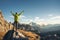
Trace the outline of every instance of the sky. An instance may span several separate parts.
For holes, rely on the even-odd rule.
[[[22,23],[27,23],[27,24],[31,22],[34,22],[41,25],[43,24],[47,25],[48,24],[60,24],[60,0],[0,0],[0,9],[2,12],[5,19],[6,20],[9,22],[14,22],[12,14],[10,12],[11,10],[14,14],[16,12],[20,13],[23,9],[24,11],[23,15],[20,16],[19,19],[20,17],[19,22]]]

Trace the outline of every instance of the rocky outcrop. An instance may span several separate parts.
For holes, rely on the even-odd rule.
[[[7,31],[12,29],[13,27],[13,25],[12,24],[7,22],[4,18],[1,11],[0,12],[0,38],[1,40]]]
[[[40,37],[36,34],[32,32],[23,30],[19,30],[21,33],[27,37],[28,37],[29,40],[40,40]]]
[[[4,36],[4,35],[7,36],[5,34],[7,33],[9,35],[8,33],[10,33],[9,30],[12,30],[14,28],[15,29],[13,25],[12,24],[7,22],[4,18],[2,14],[2,12],[0,12],[0,40],[2,40]],[[18,33],[22,34],[19,36],[23,35],[29,39],[30,40],[38,40],[40,37],[36,34],[32,32],[24,30],[18,29]],[[13,32],[13,34],[12,37],[14,34]]]

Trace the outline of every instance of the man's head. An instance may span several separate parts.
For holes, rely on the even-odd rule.
[[[17,15],[17,12],[16,13]]]

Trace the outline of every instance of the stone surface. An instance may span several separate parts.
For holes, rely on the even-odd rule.
[[[2,40],[4,36],[8,31],[13,29],[14,26],[10,23],[7,22],[4,18],[1,11],[0,12],[0,40]],[[32,32],[24,30],[18,29],[18,33],[21,33],[30,40],[39,40],[40,37],[36,34]],[[21,35],[20,34],[20,36],[21,36]]]

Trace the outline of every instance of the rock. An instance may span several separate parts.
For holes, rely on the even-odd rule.
[[[8,32],[9,29],[10,31],[13,27],[13,25],[9,23],[4,19],[1,11],[0,12],[0,39],[2,40],[3,36],[7,33],[5,32]]]
[[[10,37],[11,36],[11,37],[11,39],[14,34],[14,32],[12,32],[13,28],[15,32],[15,27],[10,23],[7,22],[4,18],[1,11],[0,12],[0,40],[4,39],[2,38],[6,38]],[[30,40],[38,40],[39,39],[40,40],[40,37],[36,34],[32,32],[24,30],[18,29],[18,33],[20,38],[17,39],[24,39],[28,38]],[[9,34],[11,33],[11,35]],[[14,39],[16,39],[15,37]],[[17,37],[18,37],[18,36],[17,35]],[[10,35],[10,36],[9,36],[9,35]]]
[[[40,40],[40,36],[39,36],[36,34],[32,32],[30,32],[23,30],[19,30],[21,33],[27,37],[28,37],[29,40]]]

